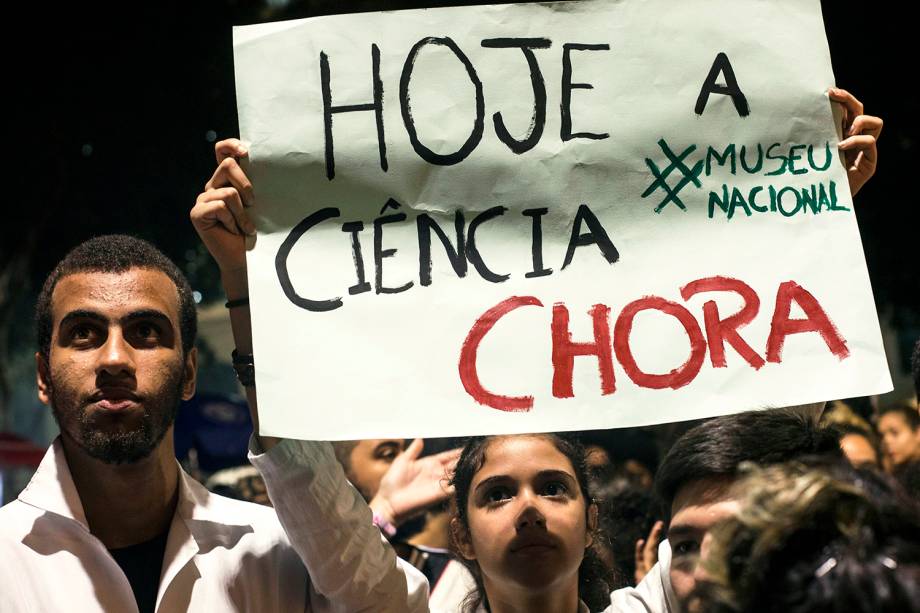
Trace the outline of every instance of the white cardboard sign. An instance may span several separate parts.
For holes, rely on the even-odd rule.
[[[241,27],[234,29],[240,135],[249,145],[259,234],[248,260],[262,434],[315,439],[515,433],[643,425],[888,391],[891,385],[847,180],[837,152],[838,135],[826,89],[834,83],[818,0],[671,2],[667,0],[481,6],[347,15]]]

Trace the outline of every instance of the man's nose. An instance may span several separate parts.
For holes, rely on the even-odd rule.
[[[116,328],[109,331],[105,343],[101,346],[97,368],[97,374],[106,373],[111,375],[134,374],[134,350],[124,337],[122,331]]]

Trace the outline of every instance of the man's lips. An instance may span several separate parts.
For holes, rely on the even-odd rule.
[[[90,401],[100,408],[110,411],[119,411],[127,409],[137,404],[142,399],[130,389],[124,388],[113,387],[111,388],[102,388],[98,390],[90,396]]]

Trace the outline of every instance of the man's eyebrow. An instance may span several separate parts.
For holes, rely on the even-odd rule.
[[[161,311],[154,309],[143,309],[141,310],[133,311],[120,319],[123,324],[131,323],[138,320],[155,320],[171,328],[172,327],[172,323],[168,316]]]
[[[59,328],[62,328],[67,325],[76,320],[92,320],[101,324],[107,325],[109,320],[104,316],[94,311],[83,309],[79,309],[68,312],[62,319],[59,324]]]
[[[669,541],[682,537],[693,537],[697,536],[704,531],[699,528],[689,524],[673,524],[667,528],[667,536]]]

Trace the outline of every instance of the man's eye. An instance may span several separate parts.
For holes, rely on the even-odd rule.
[[[543,495],[552,497],[563,496],[568,493],[568,487],[563,483],[558,481],[554,481],[546,484],[543,489]]]
[[[159,327],[151,323],[139,323],[134,328],[135,337],[144,341],[150,342],[158,340],[161,335],[161,331]]]
[[[685,556],[694,555],[699,552],[699,544],[694,540],[684,540],[672,544],[673,555],[678,556]]]
[[[70,338],[75,342],[81,344],[85,344],[92,341],[97,337],[96,331],[91,325],[80,324],[82,325],[76,325],[70,329]]]

